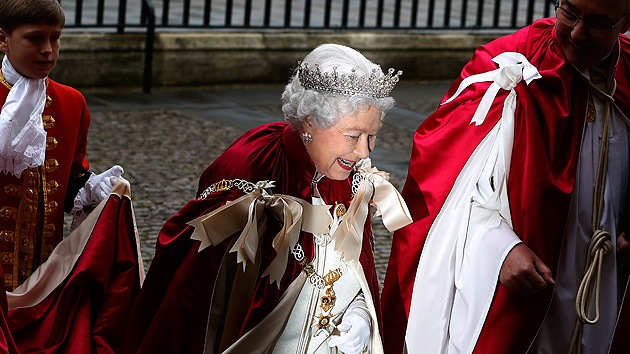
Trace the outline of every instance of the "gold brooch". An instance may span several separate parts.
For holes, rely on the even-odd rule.
[[[331,316],[331,314],[325,314],[327,315],[321,314],[319,314],[318,317],[319,318],[316,325],[319,331],[320,330],[324,330],[328,328],[330,324]]]
[[[341,218],[347,211],[347,210],[344,204],[335,202],[336,205],[334,211],[335,209],[335,215],[339,218]]]
[[[334,307],[336,300],[336,296],[332,287],[330,287],[326,289],[326,295],[321,297],[320,301],[321,301],[320,307],[321,307],[323,311],[327,313]]]

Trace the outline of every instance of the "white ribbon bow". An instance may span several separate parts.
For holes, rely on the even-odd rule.
[[[516,102],[516,94],[513,88],[523,79],[528,85],[534,80],[542,77],[539,73],[536,67],[531,64],[523,54],[515,52],[505,52],[498,55],[492,59],[495,63],[499,65],[499,68],[491,71],[470,76],[462,80],[455,94],[444,102],[443,101],[442,105],[449,103],[459,95],[465,89],[472,84],[480,82],[487,82],[492,81],[492,83],[484,95],[470,123],[475,123],[477,126],[483,123],[499,89],[509,90],[510,94],[504,103],[504,113],[510,109],[513,116]]]

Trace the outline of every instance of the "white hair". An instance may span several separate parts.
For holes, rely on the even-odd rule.
[[[302,131],[302,123],[308,116],[317,128],[326,129],[337,123],[341,116],[350,116],[361,110],[367,110],[370,106],[382,111],[381,120],[386,112],[394,106],[394,101],[393,97],[375,98],[359,95],[346,96],[332,93],[326,93],[305,89],[301,84],[297,75],[299,71],[295,70],[282,95],[284,118],[295,130]],[[317,65],[322,72],[331,72],[335,69],[338,74],[349,74],[353,72],[358,76],[369,76],[375,69],[378,76],[382,77],[384,74],[379,65],[375,64],[366,58],[359,52],[349,47],[336,44],[322,44],[313,50],[304,58],[303,62],[308,64],[312,69]]]

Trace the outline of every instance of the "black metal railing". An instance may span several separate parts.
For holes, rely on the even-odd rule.
[[[420,30],[443,29],[514,29],[530,24],[533,20],[552,15],[554,0],[151,0],[60,0],[67,13],[67,28],[96,29],[115,29],[119,32],[136,28],[146,28],[149,20],[145,13],[143,3],[154,3],[156,29],[217,29],[224,28],[247,29],[279,29],[283,28],[304,29],[416,29]]]
[[[144,62],[143,83],[143,93],[151,93],[152,81],[153,53],[155,38],[155,10],[151,0],[142,0],[141,23],[146,25],[147,30],[145,40]]]
[[[395,30],[507,30],[520,28],[531,23],[536,19],[552,15],[554,0],[332,0],[60,0],[66,14],[66,28],[74,30],[99,31],[141,31],[146,33],[143,90],[150,93],[152,77],[153,44],[156,31],[177,30],[212,30],[227,28],[249,30],[282,29]]]

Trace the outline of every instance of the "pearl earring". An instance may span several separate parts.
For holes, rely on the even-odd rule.
[[[301,134],[301,138],[303,142],[307,143],[311,143],[313,140],[312,134],[308,132],[305,132]]]

